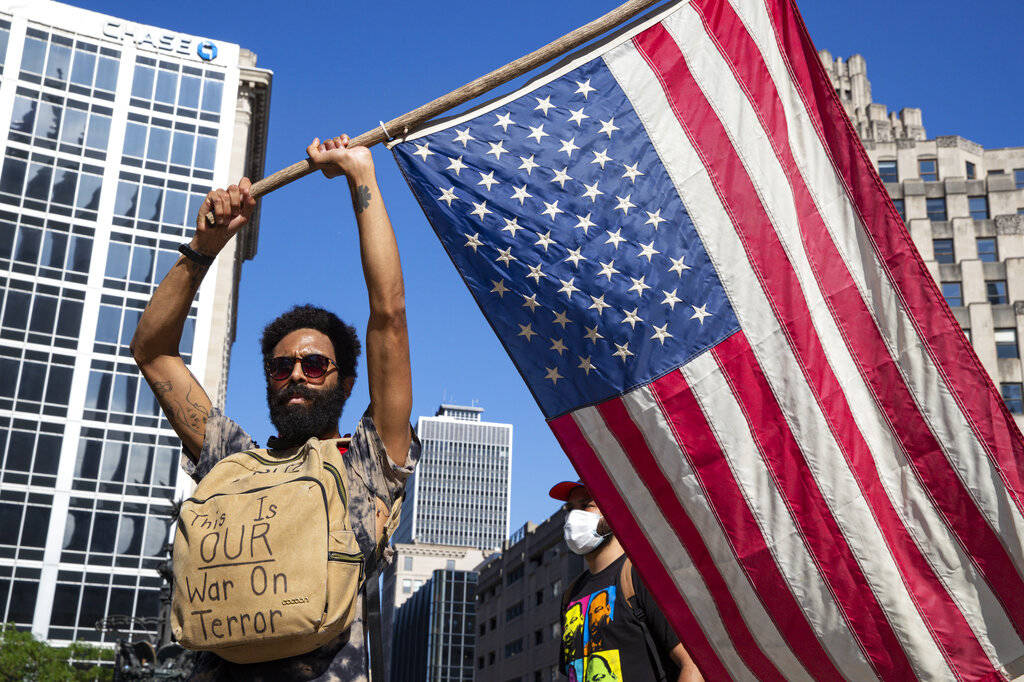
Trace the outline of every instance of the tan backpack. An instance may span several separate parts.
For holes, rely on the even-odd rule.
[[[174,541],[174,589],[172,605],[172,633],[185,648],[210,651],[235,663],[254,663],[307,653],[336,637],[350,626],[365,565],[348,518],[345,466],[336,440],[311,439],[300,447],[284,450],[253,449],[231,455],[218,462],[199,484],[192,497],[183,502]],[[389,529],[395,525],[398,510],[392,508]]]

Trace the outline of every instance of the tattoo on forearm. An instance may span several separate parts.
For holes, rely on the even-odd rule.
[[[369,206],[371,199],[371,193],[369,189],[366,185],[360,185],[353,191],[353,201],[355,213],[359,214],[366,208]]]

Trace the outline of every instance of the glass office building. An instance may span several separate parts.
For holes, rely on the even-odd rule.
[[[113,615],[133,618],[129,636],[154,629],[141,619],[157,616],[160,579],[155,570],[169,536],[168,504],[192,488],[179,469],[180,444],[131,358],[128,345],[148,297],[178,257],[177,246],[191,237],[193,219],[205,193],[245,175],[262,176],[271,73],[255,67],[255,55],[234,45],[147,26],[49,1],[25,3],[0,0],[0,289],[0,618],[56,642],[113,639],[96,630],[96,622]],[[241,262],[255,255],[257,221],[212,266],[186,323],[181,352],[216,404],[223,405]]]
[[[419,417],[417,429],[422,445],[421,459],[407,489],[408,498],[404,504],[402,519],[394,541],[470,546],[485,550],[499,548],[509,533],[509,498],[513,427],[508,424],[481,421],[483,408],[441,404],[434,417]]]
[[[391,656],[390,682],[470,682],[474,679],[475,605],[477,574],[469,571],[438,569],[420,590],[397,611],[394,640]]]

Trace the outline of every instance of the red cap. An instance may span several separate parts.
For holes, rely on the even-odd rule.
[[[570,495],[576,488],[585,488],[584,484],[578,480],[576,481],[563,481],[558,483],[550,489],[549,496],[557,500],[565,502],[568,501]]]

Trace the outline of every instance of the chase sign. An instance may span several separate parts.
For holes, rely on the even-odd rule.
[[[103,27],[103,36],[123,42],[132,41],[136,46],[170,54],[187,55],[195,54],[204,61],[212,61],[216,59],[218,52],[217,46],[214,42],[183,34],[179,34],[129,22],[114,20],[108,20]]]

